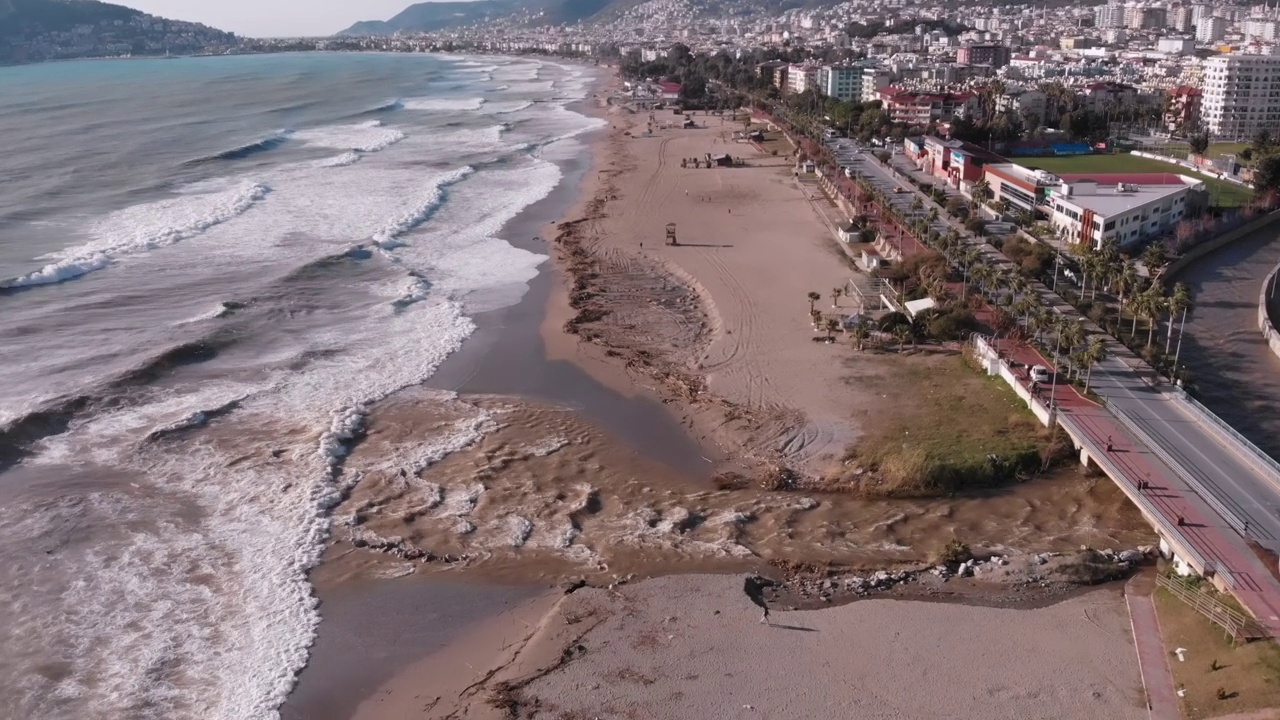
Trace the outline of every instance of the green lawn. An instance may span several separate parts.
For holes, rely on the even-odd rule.
[[[1238,207],[1244,205],[1252,196],[1252,189],[1196,173],[1181,166],[1127,154],[1110,154],[1067,157],[1029,158],[1018,158],[1013,161],[1026,167],[1036,167],[1058,174],[1085,173],[1173,173],[1189,175],[1205,181],[1211,197],[1211,204],[1226,207]]]

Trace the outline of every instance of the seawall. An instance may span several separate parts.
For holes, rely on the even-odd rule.
[[[1209,241],[1196,246],[1173,262],[1164,270],[1162,277],[1168,282],[1195,261],[1233,242],[1237,241],[1269,226],[1280,219],[1280,209],[1259,217],[1240,227],[1225,233]]]
[[[1264,281],[1261,289],[1258,307],[1258,316],[1259,326],[1272,352],[1280,358],[1280,265],[1277,265],[1271,272]]]

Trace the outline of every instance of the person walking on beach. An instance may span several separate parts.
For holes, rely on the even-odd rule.
[[[770,612],[764,594],[764,588],[776,585],[774,581],[763,578],[755,572],[746,576],[744,583],[744,592],[753,603],[762,609],[762,615],[759,622],[763,624],[770,624]]]

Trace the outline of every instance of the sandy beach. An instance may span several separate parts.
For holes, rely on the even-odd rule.
[[[753,145],[732,140],[740,125],[726,116],[695,115],[696,129],[665,128],[682,119],[666,110],[654,114],[656,132],[645,137],[649,115],[615,107],[606,116],[612,126],[597,152],[595,207],[580,211],[598,216],[574,231],[592,254],[603,287],[640,286],[647,275],[665,276],[694,290],[702,314],[674,318],[666,307],[654,313],[638,307],[624,313],[615,305],[608,321],[625,332],[643,327],[636,340],[667,363],[705,379],[706,389],[719,399],[753,414],[754,426],[725,420],[722,413],[699,419],[687,408],[683,420],[694,425],[700,438],[731,455],[747,454],[762,461],[778,461],[815,474],[840,456],[879,404],[875,378],[884,369],[872,358],[856,369],[848,367],[830,347],[816,342],[807,293],[821,293],[818,309],[840,315],[857,312],[856,303],[845,297],[833,308],[830,290],[844,285],[851,273],[830,231],[793,178],[791,158],[761,154]],[[572,358],[609,383],[615,375],[595,347],[561,330],[573,313],[566,300],[551,312],[544,329],[551,357]],[[684,168],[681,160],[725,154],[744,160],[744,166]],[[679,246],[664,245],[668,223],[674,223]]]
[[[611,125],[590,137],[592,156],[568,163],[563,189],[503,231],[515,244],[554,257],[519,305],[477,316],[478,331],[424,388],[400,393],[370,409],[367,434],[346,461],[346,471],[360,480],[335,512],[333,546],[313,575],[325,618],[311,662],[282,715],[287,718],[507,717],[541,707],[552,717],[729,717],[783,714],[816,717],[968,717],[931,711],[987,698],[1010,712],[972,717],[1031,717],[1049,699],[1072,710],[1043,717],[1129,717],[1135,705],[1133,654],[1124,628],[1112,622],[1125,608],[1117,591],[1099,591],[1047,607],[1066,587],[1029,595],[979,583],[972,596],[1000,608],[884,599],[778,617],[814,632],[759,627],[741,588],[741,571],[810,567],[921,567],[954,537],[988,553],[1068,552],[1081,546],[1130,548],[1151,540],[1135,511],[1113,486],[1069,469],[991,493],[936,499],[883,500],[761,489],[758,478],[794,472],[816,477],[838,465],[847,447],[901,401],[904,388],[897,354],[850,354],[849,348],[816,342],[807,293],[820,292],[819,310],[837,316],[858,311],[847,297],[832,308],[831,292],[853,273],[820,214],[790,172],[790,160],[732,140],[732,123],[698,115],[700,127],[644,134],[648,116],[601,104],[590,109]],[[919,689],[910,691],[896,659],[900,642],[921,660],[931,638],[953,634]],[[1105,629],[1105,641],[1057,642],[1044,633],[1069,617]],[[757,661],[781,639],[805,657],[778,675]],[[742,159],[737,167],[681,169],[681,159],[722,153]],[[470,439],[456,447],[424,447],[424,440],[463,431]],[[985,634],[1000,636],[975,668],[966,659]],[[902,595],[964,601],[965,594],[936,588]],[[1032,646],[1054,660],[1030,675],[1025,667]],[[579,665],[579,647],[622,653]],[[498,702],[514,680],[521,682],[518,708]],[[868,652],[843,657],[865,627]],[[582,578],[589,586],[566,597],[564,578]],[[675,223],[681,245],[663,246],[667,223]],[[757,694],[738,703],[738,680]],[[590,688],[615,687],[610,699]]]
[[[556,601],[537,623],[510,619],[493,622],[475,637],[482,647],[504,642],[489,666],[475,666],[468,645],[458,644],[422,661],[361,706],[356,718],[531,717],[566,718],[760,718],[781,717],[883,719],[953,718],[957,720],[1029,719],[1080,720],[1099,718],[1134,720],[1147,716],[1122,597],[1116,589],[1095,591],[1042,609],[1018,610],[892,600],[866,600],[835,609],[773,613],[771,625],[759,624],[759,612],[742,593],[742,578],[731,576],[674,576],[614,589],[584,589]]]

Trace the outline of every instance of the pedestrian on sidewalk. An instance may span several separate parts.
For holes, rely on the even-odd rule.
[[[1177,518],[1177,525],[1181,527],[1181,526],[1185,526],[1186,522],[1185,523],[1185,519],[1182,515],[1178,515]]]

